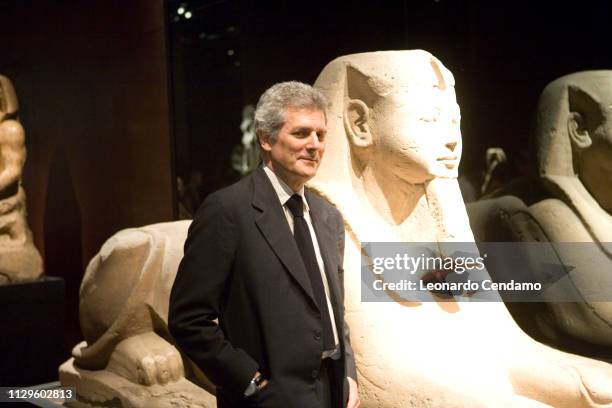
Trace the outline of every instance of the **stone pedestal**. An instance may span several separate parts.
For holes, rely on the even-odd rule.
[[[0,285],[0,347],[0,386],[24,386],[58,380],[57,368],[68,351],[65,348],[63,339],[64,327],[64,279],[56,277],[45,277],[39,280],[28,282]]]

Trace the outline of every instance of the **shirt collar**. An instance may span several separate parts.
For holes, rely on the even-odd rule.
[[[264,165],[263,168],[271,183],[282,205],[285,205],[292,195],[296,194],[300,195],[304,204],[304,211],[307,212],[309,211],[309,207],[305,197],[304,191],[304,187],[302,186],[299,191],[295,192],[279,177],[268,167]]]

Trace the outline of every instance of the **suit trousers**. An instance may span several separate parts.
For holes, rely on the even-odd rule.
[[[320,406],[324,408],[328,408],[345,407],[348,399],[348,393],[343,393],[343,391],[348,391],[348,384],[344,384],[344,382],[335,381],[341,368],[338,361],[330,358],[321,359],[321,367],[319,371],[319,377],[316,381],[315,386],[317,396],[320,402]]]
[[[319,376],[315,383],[315,388],[318,400],[321,408],[333,408],[333,395],[332,397],[333,390],[333,386],[331,382],[332,374],[331,359],[327,358],[321,360],[321,367],[319,371]]]

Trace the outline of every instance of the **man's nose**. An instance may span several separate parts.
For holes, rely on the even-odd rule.
[[[316,132],[312,132],[310,136],[309,134],[307,148],[310,149],[319,149],[322,147],[323,143],[320,139]]]
[[[454,151],[458,143],[455,139],[454,141],[448,141],[445,145],[451,152],[455,152]]]

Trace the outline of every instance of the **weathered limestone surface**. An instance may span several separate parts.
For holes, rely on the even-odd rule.
[[[31,232],[28,227],[26,217],[26,195],[21,183],[22,170],[26,159],[25,132],[18,119],[18,101],[13,87],[9,79],[0,75],[0,284],[5,283],[27,281],[39,278],[43,274],[42,260],[38,251],[33,244]]]
[[[612,366],[552,349],[534,341],[519,329],[503,303],[361,302],[360,243],[370,241],[391,242],[395,241],[438,242],[442,248],[445,242],[474,241],[456,179],[461,150],[460,117],[455,97],[453,76],[438,59],[426,52],[419,50],[357,54],[337,58],[323,70],[316,84],[330,99],[326,156],[311,186],[340,210],[346,222],[345,279],[347,317],[357,361],[363,402],[365,407],[424,407],[527,406],[592,407],[612,404]]]
[[[217,406],[214,396],[205,390],[214,392],[214,388],[200,371],[187,360],[183,361],[180,354],[174,346],[167,329],[169,295],[183,251],[183,246],[190,221],[178,221],[120,231],[108,240],[87,267],[80,291],[80,320],[85,341],[74,347],[71,358],[60,367],[60,380],[63,385],[76,387],[79,400],[74,406],[94,406],[153,407],[194,407],[211,408]]]
[[[545,241],[553,243],[576,242],[591,243],[588,252],[579,248],[558,251],[560,264],[569,266],[567,274],[573,284],[548,294],[551,301],[546,308],[522,306],[519,319],[532,327],[538,335],[553,341],[568,337],[583,343],[576,346],[586,353],[592,352],[592,345],[612,346],[612,302],[601,302],[612,298],[612,71],[585,71],[564,76],[550,83],[542,92],[537,109],[535,130],[532,136],[535,153],[533,177],[518,182],[496,193],[494,197],[468,206],[475,232],[480,240]],[[585,301],[569,303],[551,302],[566,296],[565,291],[574,291]],[[607,357],[612,357],[612,349]]]

